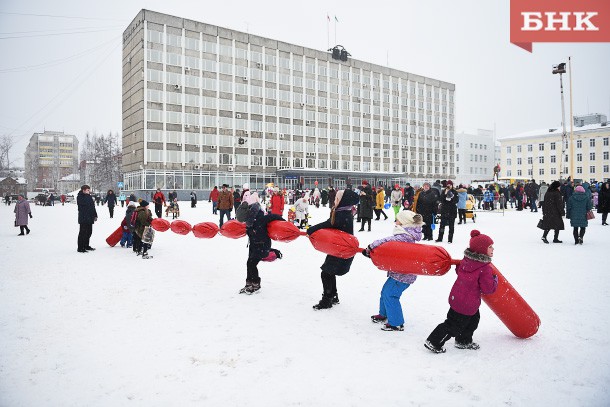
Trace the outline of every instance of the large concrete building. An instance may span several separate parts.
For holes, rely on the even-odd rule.
[[[372,182],[401,182],[454,177],[454,114],[455,88],[453,84],[349,58],[344,62],[329,53],[190,20],[142,9],[125,31],[123,38],[123,168],[126,190],[151,190],[158,187],[176,189],[207,189],[222,182],[240,186],[245,181],[258,188],[269,181],[288,187],[310,187],[318,180],[322,186],[330,182],[340,187],[351,179],[358,183],[363,177]]]
[[[572,139],[570,143],[570,128],[568,127],[564,153],[562,158],[562,141],[563,131],[561,127],[542,130],[536,130],[504,137],[500,139],[503,176],[516,179],[534,179],[548,182],[561,179],[567,179],[569,175],[574,179],[581,179],[585,181],[601,181],[610,178],[610,129],[605,115],[599,115],[597,122],[574,127]],[[580,116],[575,116],[574,123],[579,124],[584,122]]]
[[[41,133],[34,133],[26,149],[25,156],[25,176],[30,191],[37,189],[47,189],[58,190],[58,182],[66,176],[77,172],[78,164],[78,156],[79,140],[73,135],[67,135],[62,132],[48,131]]]
[[[479,181],[492,180],[494,175],[493,169],[496,164],[495,139],[494,131],[491,130],[477,129],[476,133],[472,132],[463,132],[455,134],[456,168],[456,179],[458,183],[467,184],[471,184],[475,181]]]

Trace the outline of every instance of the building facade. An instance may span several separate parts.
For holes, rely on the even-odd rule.
[[[559,128],[533,131],[509,136],[500,139],[501,146],[502,176],[517,179],[534,179],[549,182],[554,180],[567,179],[569,175],[575,180],[581,179],[585,181],[601,181],[610,178],[610,128],[605,121],[586,125],[574,127],[570,142],[569,128],[564,150],[562,155],[562,140],[563,130]],[[579,117],[574,117],[574,123],[580,123]]]
[[[123,36],[123,167],[125,186],[127,190],[178,189],[207,189],[222,183],[237,185],[247,182],[257,188],[271,181],[287,187],[312,187],[315,181],[342,186],[351,179],[384,182],[454,178],[454,117],[455,85],[448,83],[352,59],[341,61],[324,52],[173,16],[142,10],[128,27]]]
[[[455,145],[456,179],[458,183],[467,184],[471,184],[475,181],[493,180],[493,169],[496,164],[495,140],[494,131],[490,130],[479,129],[474,133],[469,133],[463,132],[455,134]]]
[[[78,156],[79,140],[73,135],[68,135],[61,132],[45,131],[42,133],[34,133],[26,149],[25,156],[25,175],[30,191],[39,188],[57,190],[59,181],[64,177],[78,171]]]

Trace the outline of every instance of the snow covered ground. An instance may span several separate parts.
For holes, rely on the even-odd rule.
[[[32,206],[31,235],[17,237],[18,229],[12,227],[14,206],[0,206],[0,259],[0,406],[291,406],[451,405],[460,406],[609,406],[610,360],[608,349],[610,334],[610,268],[603,256],[608,247],[610,227],[602,227],[599,217],[590,224],[582,246],[574,246],[570,229],[561,233],[562,244],[542,244],[536,224],[541,212],[478,213],[476,227],[496,240],[494,263],[541,318],[542,324],[537,335],[526,340],[516,338],[484,304],[481,308],[481,322],[474,339],[482,345],[479,351],[458,350],[448,341],[446,354],[434,355],[422,347],[426,336],[443,320],[448,309],[447,297],[455,275],[453,270],[441,277],[421,277],[401,297],[406,319],[405,332],[383,332],[369,318],[376,313],[385,273],[375,268],[369,259],[357,255],[350,273],[337,279],[341,304],[329,310],[311,310],[321,296],[320,269],[325,255],[315,251],[306,238],[274,245],[284,253],[284,260],[261,264],[262,290],[254,296],[238,295],[238,290],[244,285],[247,239],[232,240],[221,236],[209,240],[158,232],[151,252],[153,259],[143,260],[126,249],[108,247],[104,240],[118,225],[125,209],[119,207],[111,220],[105,207],[98,207],[99,220],[91,240],[96,252],[76,253],[77,219],[76,204],[52,207]],[[191,222],[214,221],[209,202],[200,202],[195,210],[183,201],[181,219]],[[474,223],[457,226],[453,245],[442,243],[454,258],[461,258]],[[373,232],[356,232],[362,248],[375,239],[391,234],[392,221],[373,221]],[[312,224],[327,219],[328,208],[312,209]]]

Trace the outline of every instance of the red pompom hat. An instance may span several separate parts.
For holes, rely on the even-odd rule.
[[[472,230],[470,234],[471,236],[469,247],[469,249],[473,252],[486,255],[488,247],[492,245],[494,242],[489,236],[482,234],[477,230]]]

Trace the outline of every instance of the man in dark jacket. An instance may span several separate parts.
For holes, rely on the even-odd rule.
[[[331,308],[335,304],[339,303],[336,284],[336,275],[340,276],[349,272],[354,257],[343,259],[335,256],[327,255],[324,263],[321,267],[321,278],[323,286],[323,296],[319,303],[312,307],[316,310]],[[353,222],[352,207],[359,202],[359,196],[353,190],[348,189],[336,192],[340,200],[337,206],[332,209],[330,218],[326,221],[311,227],[306,231],[309,236],[321,229],[337,229],[353,235]]]
[[[438,238],[435,242],[442,242],[445,228],[447,225],[449,228],[448,243],[452,243],[455,219],[457,215],[457,205],[459,198],[456,192],[453,188],[453,182],[449,180],[446,184],[446,188],[442,192],[440,197],[441,207],[440,211],[441,215],[441,220]]]
[[[336,191],[332,185],[330,187],[329,185],[329,190],[328,194],[329,200],[329,208],[332,210],[335,204],[335,199],[337,191]]]
[[[108,190],[105,198],[104,199],[103,203],[107,204],[110,216],[110,218],[113,218],[114,208],[117,204],[117,200],[116,195],[115,195],[113,190]]]
[[[270,213],[266,215],[262,210],[258,202],[249,205],[245,200],[236,211],[236,220],[246,223],[246,230],[249,240],[248,246],[249,252],[247,263],[247,275],[245,287],[240,290],[239,294],[252,294],[260,290],[261,284],[261,280],[257,266],[259,262],[268,257],[273,250],[276,258],[281,258],[281,251],[271,248],[272,243],[267,230],[268,224],[273,221],[278,220],[284,220],[281,216]]]
[[[373,216],[375,204],[372,189],[366,180],[364,179],[359,198],[359,216],[361,220],[361,227],[359,231],[364,231],[365,224],[368,224],[368,231],[371,232],[371,223]]]
[[[528,203],[531,212],[538,212],[536,202],[538,198],[539,189],[539,185],[537,184],[536,183],[534,179],[532,179],[528,189],[527,188]]]
[[[403,207],[407,207],[405,204],[404,206],[405,201],[409,202],[407,203],[409,208],[413,203],[414,195],[415,190],[411,187],[410,183],[406,183],[403,193]]]
[[[416,212],[421,215],[425,223],[422,228],[422,232],[424,236],[422,240],[427,241],[433,240],[433,236],[431,226],[434,222],[435,215],[438,199],[437,190],[432,188],[428,182],[423,183],[423,189],[419,194],[417,201]]]
[[[92,234],[92,227],[97,218],[97,214],[94,201],[90,194],[91,191],[89,185],[83,185],[77,196],[78,218],[78,222],[80,226],[77,243],[77,252],[81,253],[96,250],[90,246],[90,238]]]

